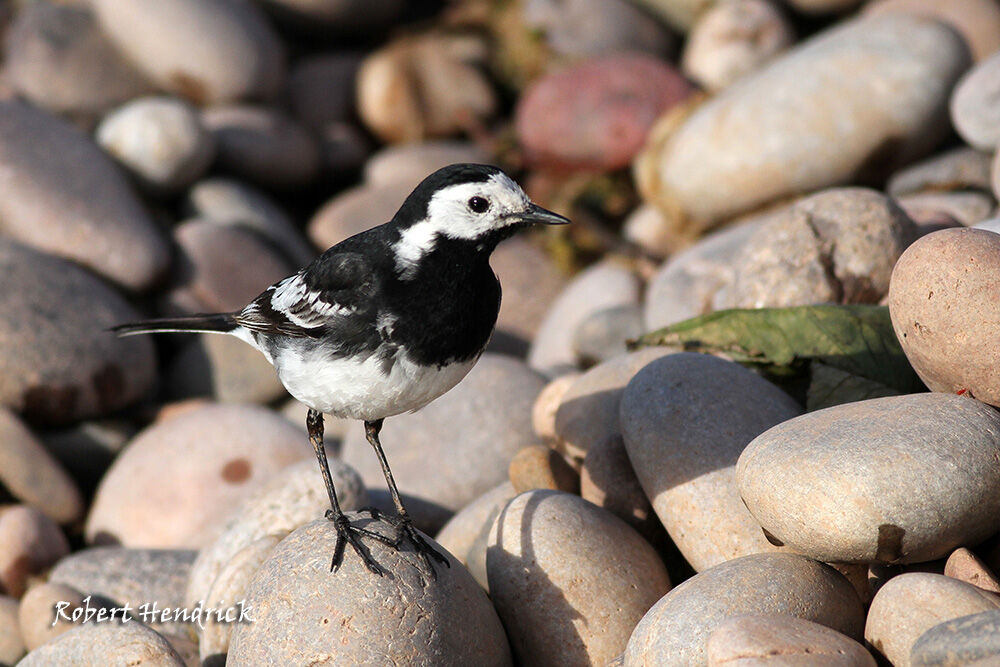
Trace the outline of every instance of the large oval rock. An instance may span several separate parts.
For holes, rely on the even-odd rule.
[[[4,285],[0,301],[0,402],[30,420],[52,425],[109,413],[136,401],[148,391],[154,379],[155,362],[151,340],[140,337],[120,339],[106,331],[110,326],[139,319],[139,315],[118,293],[86,271],[69,262],[0,238],[0,284]]]
[[[650,545],[622,520],[574,495],[558,491],[538,490],[520,494],[505,506],[491,529],[486,563],[490,594],[509,636],[515,657],[523,665],[555,665],[604,664],[622,652],[634,627],[650,607],[671,588],[664,564]]]
[[[372,556],[389,574],[380,577],[368,571],[356,553],[348,546],[337,572],[329,571],[337,534],[329,520],[321,520],[303,526],[279,543],[251,580],[246,598],[255,622],[237,624],[232,635],[228,658],[231,664],[303,664],[307,663],[356,664],[391,663],[411,665],[511,665],[510,653],[503,627],[486,595],[461,564],[449,557],[450,568],[436,563],[434,578],[429,578],[418,557],[409,547],[398,551],[370,538],[364,541]],[[387,526],[353,516],[354,521],[373,530],[387,531]]]
[[[993,102],[1000,91],[1000,54],[994,54],[980,63],[966,74],[956,87],[950,103],[951,117],[957,131],[968,144],[982,151],[992,152],[1000,141],[1000,133],[997,129],[1000,117]]]
[[[92,4],[105,31],[118,47],[148,76],[162,88],[186,97],[197,103],[217,103],[249,97],[266,97],[275,93],[283,82],[285,65],[283,46],[256,4],[231,0],[134,0],[124,3],[119,0],[95,0]]]
[[[735,363],[707,355],[681,353],[661,358],[647,365],[629,382],[621,399],[620,418],[625,445],[639,481],[664,526],[688,562],[698,571],[743,555],[774,550],[740,498],[735,479],[735,464],[745,446],[766,429],[801,414],[801,409],[787,394],[757,375]]]
[[[741,455],[736,471],[740,492],[751,513],[770,534],[798,552],[827,562],[926,562],[944,556],[957,546],[976,544],[1000,529],[1000,440],[1000,413],[977,400],[945,394],[914,394],[849,403],[813,412],[776,426],[754,440]]]
[[[698,109],[674,131],[656,132],[637,166],[640,186],[646,196],[672,215],[675,225],[694,231],[706,229],[724,219],[781,197],[851,181],[866,175],[883,176],[886,168],[909,161],[930,149],[948,130],[946,103],[951,88],[970,63],[967,47],[954,31],[936,21],[902,15],[850,21],[828,29],[725,90]]]
[[[709,636],[706,649],[708,664],[712,667],[734,666],[743,667],[793,667],[797,665],[810,665],[816,667],[875,667],[876,663],[871,654],[856,641],[826,626],[789,615],[770,614],[732,617],[721,623]]]
[[[64,633],[31,652],[18,664],[25,667],[47,667],[53,665],[78,665],[87,667],[113,664],[136,665],[155,665],[159,667],[184,667],[184,661],[165,638],[141,623],[133,621],[129,623],[88,623]]]
[[[893,577],[878,591],[871,604],[865,629],[865,640],[897,667],[909,667],[911,650],[917,639],[927,631],[943,622],[979,612],[995,610],[1000,606],[1000,596],[979,589],[972,585],[937,574],[914,572]]]
[[[888,300],[894,330],[909,361],[922,380],[931,390],[966,394],[993,405],[1000,405],[1000,379],[996,372],[1000,359],[1000,319],[994,313],[994,301],[988,296],[1000,288],[1000,235],[981,229],[944,229],[921,238],[903,254],[893,270]]]
[[[924,667],[942,667],[953,664],[977,664],[986,665],[1000,661],[1000,609],[995,609],[965,616],[936,625],[922,634],[913,645],[910,656],[910,663],[915,666]]]
[[[752,614],[785,614],[824,625],[855,639],[861,639],[865,618],[863,609],[854,589],[845,577],[829,566],[795,554],[755,554],[725,562],[695,576],[676,587],[653,606],[636,627],[629,640],[624,662],[625,667],[639,667],[645,665],[707,665],[706,644],[711,633],[730,617]]]
[[[308,441],[302,431],[273,411],[249,405],[207,405],[154,424],[139,434],[115,461],[98,488],[87,523],[86,537],[91,542],[167,548],[197,548],[205,545],[219,533],[232,511],[276,472],[297,461],[311,457]]]
[[[917,15],[936,19],[952,27],[964,38],[977,62],[994,53],[1000,46],[1000,7],[992,0],[950,0],[943,2],[936,0],[874,0],[865,4],[863,12],[872,16],[892,13]]]
[[[401,493],[417,501],[406,506],[422,528],[436,532],[452,514],[480,495],[504,481],[510,460],[521,448],[538,443],[530,425],[533,401],[544,384],[544,380],[518,360],[488,352],[458,386],[420,411],[388,418],[379,437]],[[345,440],[342,459],[358,470],[369,489],[385,489],[385,481],[378,460],[359,423],[349,431]]]
[[[65,122],[34,107],[17,101],[0,101],[0,179],[4,184],[4,195],[0,200],[0,230],[7,236],[47,252],[68,258],[129,289],[136,290],[150,286],[168,266],[169,250],[165,240],[135,195],[121,171],[93,141]]]
[[[231,336],[207,335],[195,337],[181,349],[170,365],[163,381],[163,395],[171,400],[196,396],[207,396],[224,403],[268,403],[288,396],[273,367],[260,352],[243,341]]]

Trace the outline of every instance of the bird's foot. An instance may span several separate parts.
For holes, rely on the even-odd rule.
[[[385,575],[385,570],[375,561],[370,552],[360,541],[360,537],[369,537],[398,549],[399,536],[390,537],[383,534],[353,525],[345,514],[339,514],[327,509],[326,518],[334,523],[337,533],[337,539],[331,563],[331,572],[337,571],[341,565],[346,547],[348,543],[360,557],[368,570],[380,576]]]
[[[374,519],[383,521],[395,527],[396,531],[395,548],[399,549],[405,540],[410,542],[426,567],[427,572],[433,578],[437,578],[432,561],[436,561],[450,568],[450,563],[445,556],[427,542],[413,525],[410,516],[388,515],[375,508],[369,508],[362,511],[369,511]]]

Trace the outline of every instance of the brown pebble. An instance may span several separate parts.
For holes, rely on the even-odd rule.
[[[576,472],[557,451],[543,445],[536,445],[522,448],[513,458],[508,469],[510,480],[517,494],[534,489],[547,489],[564,491],[570,493],[579,494],[580,478]]]
[[[945,563],[944,570],[945,575],[965,582],[991,592],[1000,593],[1000,582],[992,571],[971,551],[964,547],[960,547],[951,554]]]

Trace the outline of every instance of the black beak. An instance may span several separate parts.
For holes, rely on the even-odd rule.
[[[569,224],[570,220],[562,216],[541,207],[533,203],[531,203],[526,211],[515,215],[518,222],[527,223],[537,223],[551,225],[556,225]]]

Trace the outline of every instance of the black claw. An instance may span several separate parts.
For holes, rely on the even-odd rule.
[[[334,524],[337,531],[337,539],[331,563],[331,572],[336,572],[341,565],[347,544],[350,544],[353,549],[360,557],[368,570],[380,576],[384,576],[385,570],[375,561],[370,552],[360,541],[359,536],[365,536],[372,537],[391,545],[394,540],[378,533],[352,525],[346,515],[334,515],[332,511],[328,511],[327,516]]]

